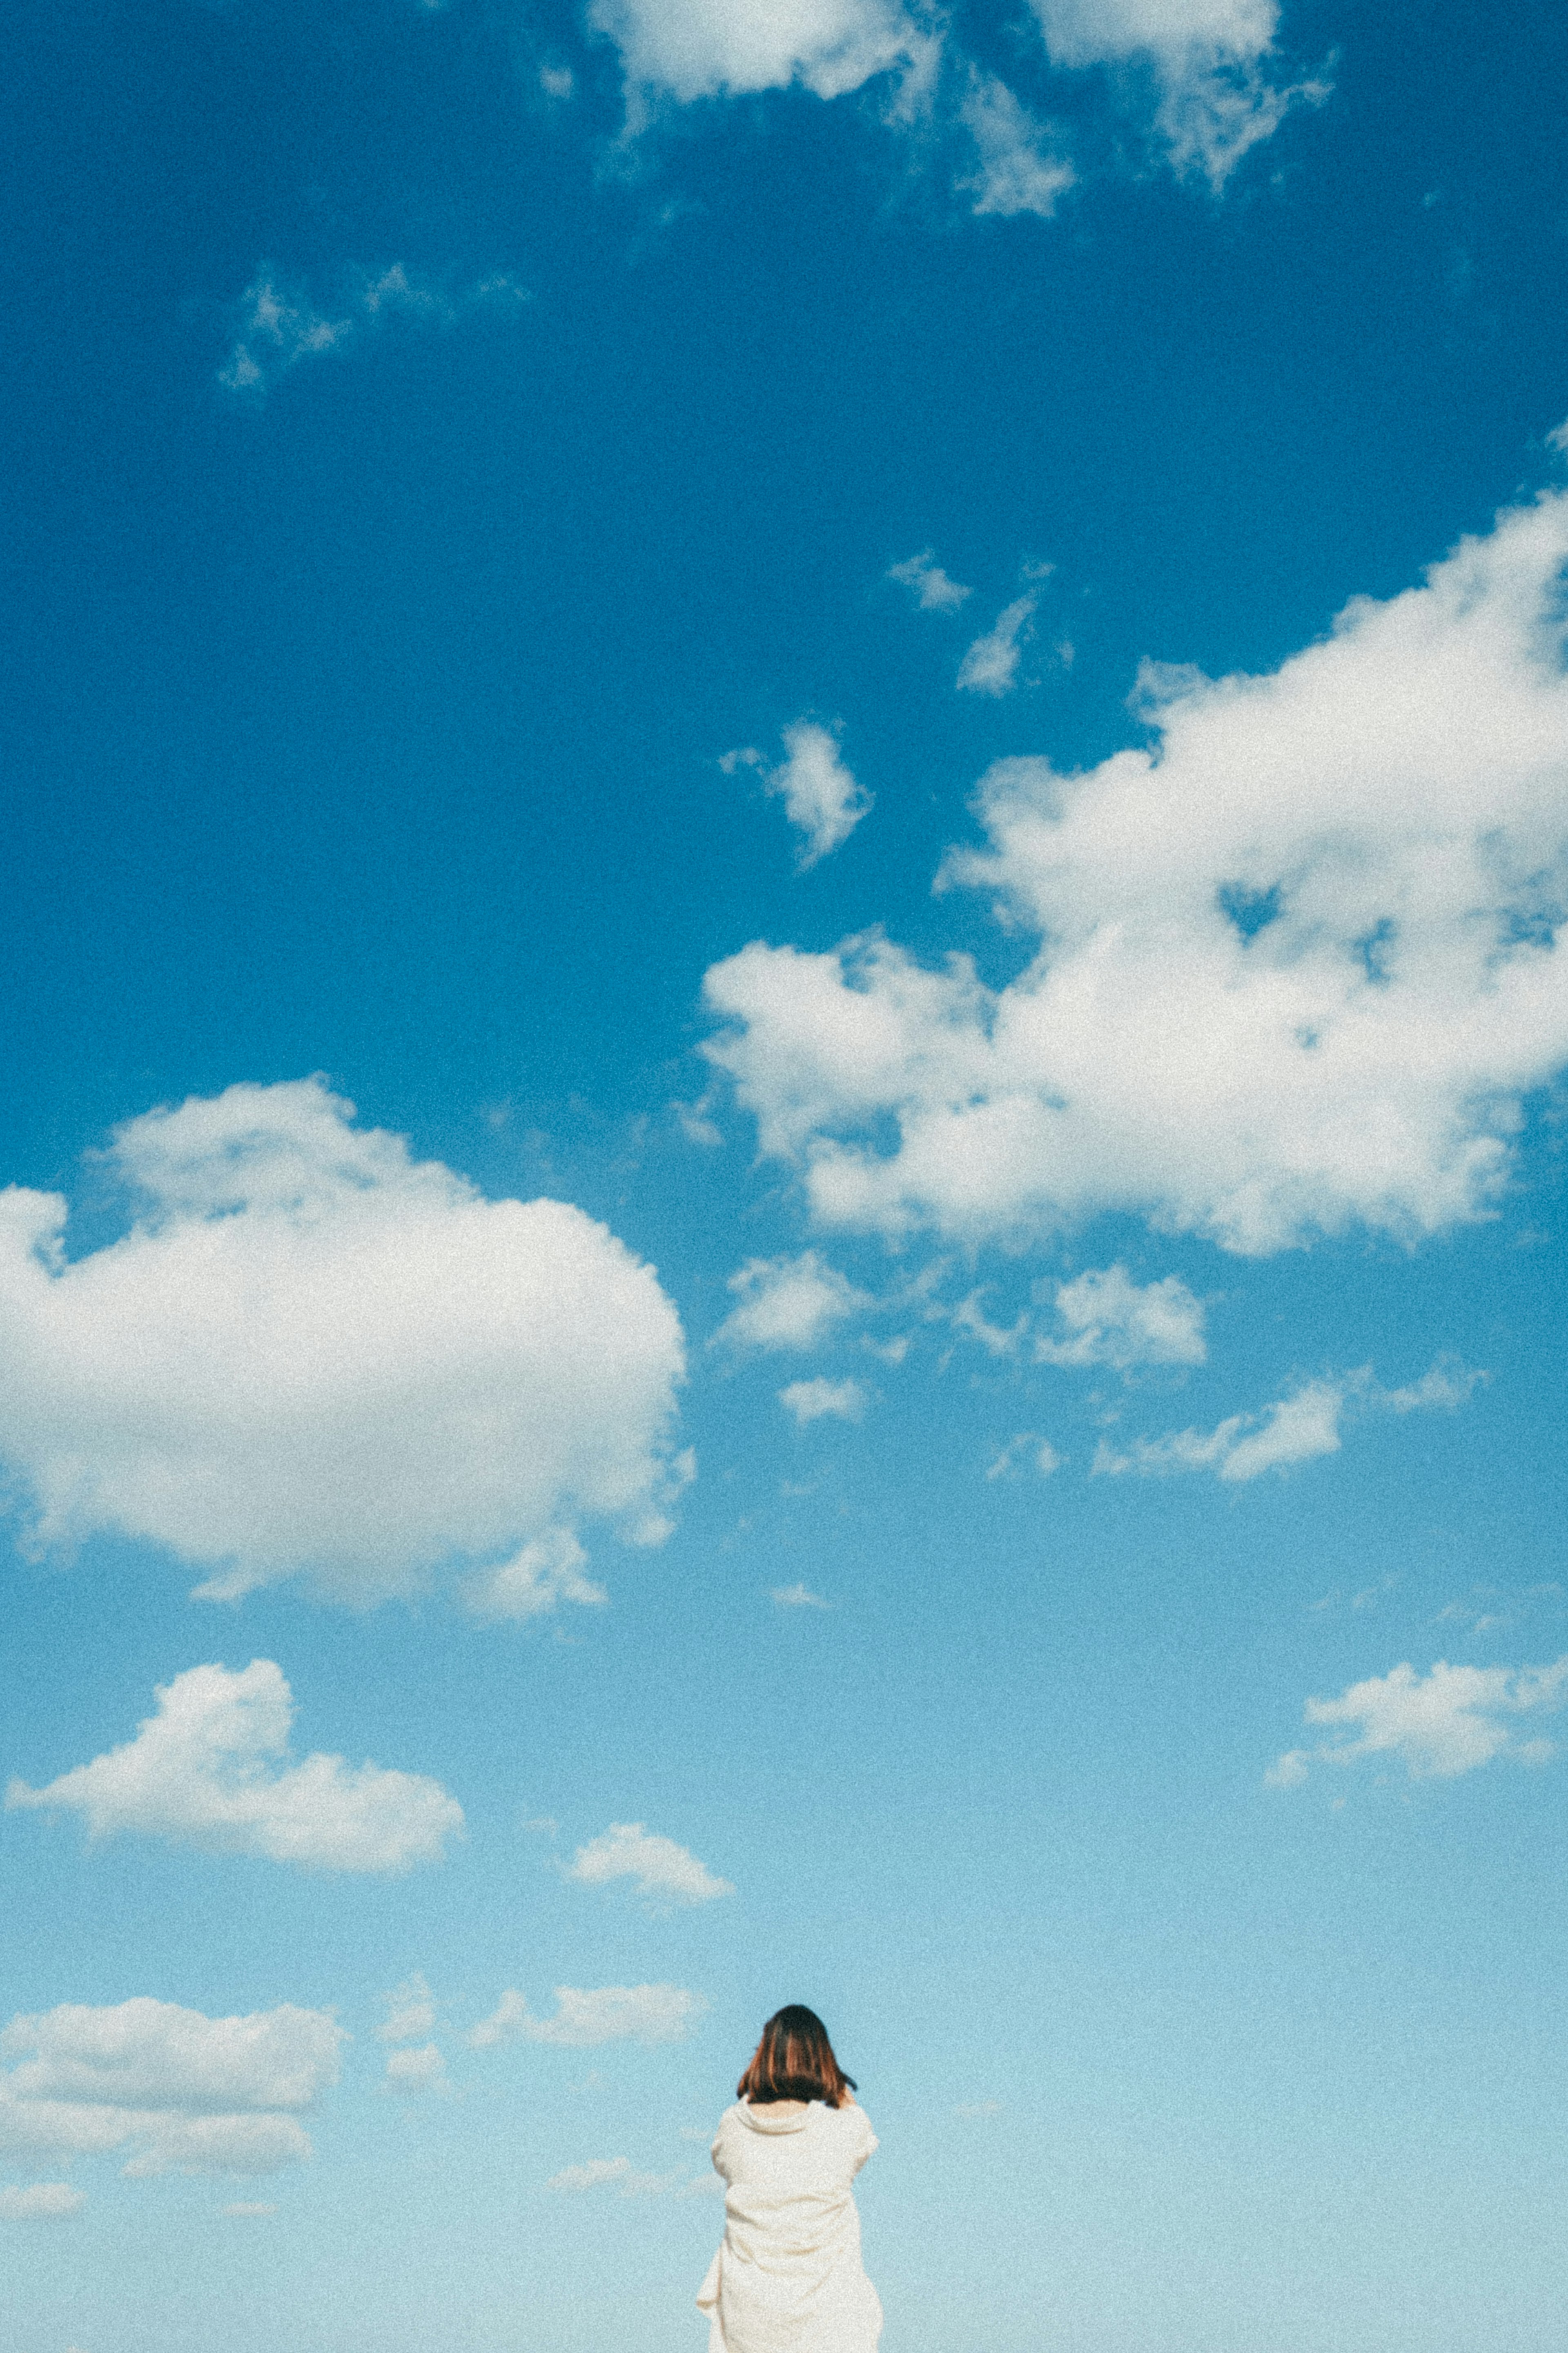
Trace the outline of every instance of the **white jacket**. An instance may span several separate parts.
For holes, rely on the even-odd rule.
[[[710,2353],[875,2353],[882,2325],[881,2306],[862,2267],[859,2220],[850,2185],[878,2143],[863,2110],[852,2102],[837,2110],[816,2101],[805,2108],[741,2103],[727,2110],[712,2145],[712,2164],[727,2184],[724,2240],[699,2294],[698,2306],[710,2316]]]

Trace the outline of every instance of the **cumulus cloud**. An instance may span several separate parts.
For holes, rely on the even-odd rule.
[[[386,2088],[402,2094],[416,2095],[427,2093],[447,2094],[450,2089],[444,2059],[438,2047],[433,2042],[419,2047],[395,2049],[388,2053],[385,2070]]]
[[[1556,1710],[1568,1699],[1567,1654],[1552,1664],[1514,1670],[1436,1663],[1425,1679],[1407,1662],[1349,1687],[1339,1699],[1308,1699],[1303,1715],[1308,1725],[1331,1728],[1331,1737],[1313,1749],[1290,1750],[1275,1762],[1266,1778],[1273,1787],[1294,1787],[1305,1780],[1313,1763],[1342,1766],[1381,1756],[1401,1761],[1412,1779],[1455,1778],[1506,1755],[1531,1764],[1544,1762],[1556,1752],[1552,1741],[1521,1730],[1519,1718]]]
[[[713,1336],[716,1342],[764,1349],[807,1349],[816,1345],[834,1325],[871,1303],[813,1250],[793,1258],[752,1259],[729,1280],[728,1287],[740,1302]]]
[[[411,279],[402,264],[394,264],[375,277],[362,277],[335,319],[318,311],[305,294],[284,287],[271,269],[264,265],[241,298],[239,322],[232,349],[216,379],[226,390],[257,397],[302,360],[337,351],[360,339],[378,323],[398,316],[446,326],[475,308],[514,308],[529,300],[523,288],[501,274],[479,281],[454,299]]]
[[[1152,1440],[1138,1439],[1125,1453],[1118,1453],[1102,1439],[1091,1468],[1096,1474],[1154,1476],[1200,1470],[1213,1471],[1222,1480],[1239,1483],[1340,1450],[1340,1425],[1345,1401],[1343,1387],[1330,1382],[1312,1382],[1255,1414],[1232,1415],[1208,1433],[1191,1429]]]
[[[388,2016],[377,2031],[379,2040],[395,2044],[413,2042],[430,2033],[436,2023],[436,2008],[431,1990],[422,1972],[416,1972],[384,1997]]]
[[[310,2156],[310,2143],[297,2117],[337,2078],[342,2031],[329,2013],[287,2006],[250,2016],[218,2018],[145,1997],[104,2009],[67,2003],[46,2013],[16,2016],[0,2035],[0,2057],[21,2062],[0,2072],[0,2150],[89,2156],[130,2148],[124,2173],[136,2179],[167,2172],[260,2174]]]
[[[0,2220],[17,2221],[62,2219],[79,2212],[86,2202],[84,2191],[65,2183],[40,2183],[0,2188]]]
[[[851,1378],[835,1382],[823,1377],[792,1383],[779,1391],[779,1401],[801,1427],[820,1419],[834,1418],[853,1421],[862,1419],[867,1398],[862,1386]]]
[[[1038,1336],[1034,1349],[1037,1360],[1063,1366],[1108,1365],[1122,1370],[1142,1365],[1190,1366],[1205,1362],[1205,1307],[1180,1279],[1173,1275],[1141,1287],[1132,1282],[1124,1265],[1091,1271],[1057,1287],[1054,1302],[1062,1336]]]
[[[920,609],[944,612],[958,610],[973,592],[970,587],[955,583],[934,560],[934,551],[929,547],[913,556],[889,567],[886,578],[910,589]]]
[[[966,650],[955,681],[959,689],[999,698],[1015,690],[1023,646],[1032,634],[1033,617],[1038,601],[1037,594],[1030,591],[1010,604],[1000,613],[991,630],[976,638]]]
[[[554,1989],[555,2014],[543,2020],[531,2013],[523,1993],[512,1988],[503,1992],[495,2012],[472,2029],[468,2039],[472,2047],[483,2049],[524,2041],[583,2049],[630,2039],[648,2045],[684,2040],[708,2006],[700,1996],[669,1983],[586,1989],[560,1987]]]
[[[647,1898],[689,1905],[700,1904],[734,1892],[732,1883],[712,1874],[694,1855],[668,1837],[648,1832],[642,1823],[613,1824],[605,1832],[579,1848],[566,1875],[585,1884],[602,1885],[621,1878],[634,1879],[639,1894]]]
[[[1037,757],[1001,761],[983,781],[978,804],[989,847],[950,856],[941,880],[989,890],[1007,923],[1041,941],[1026,970],[994,991],[962,955],[931,970],[876,933],[822,955],[754,943],[710,970],[705,992],[726,1029],[706,1050],[757,1118],[763,1153],[798,1165],[819,1221],[899,1237],[925,1225],[963,1242],[1041,1233],[1107,1209],[1261,1254],[1359,1223],[1411,1240],[1486,1214],[1506,1183],[1525,1097],[1568,1062],[1568,968],[1556,932],[1568,892],[1568,696],[1560,574],[1568,555],[1568,492],[1511,510],[1390,601],[1354,600],[1329,636],[1261,677],[1144,672],[1142,711],[1156,740],[1069,777]]]
[[[956,185],[973,198],[973,213],[1007,217],[1027,212],[1047,219],[1078,176],[1052,127],[1039,123],[1007,86],[995,78],[974,73],[961,109],[961,121],[974,143],[975,170]],[[1012,615],[1015,638],[1029,614],[1014,606],[1004,615],[990,637],[977,641],[965,659],[964,671],[978,659],[981,670],[988,660],[996,673],[1006,670],[1009,657],[1005,640],[998,637]],[[980,686],[981,677],[968,678],[961,671],[960,685]],[[1005,685],[986,685],[983,691],[997,693],[1006,691]],[[1018,649],[1013,644],[1010,659],[1016,670]]]
[[[1246,152],[1273,132],[1292,107],[1323,102],[1331,87],[1321,76],[1283,88],[1268,73],[1279,21],[1279,0],[1032,0],[1053,64],[1068,69],[1141,63],[1152,70],[1157,92],[1155,127],[1178,173],[1200,174],[1217,193]]]
[[[630,89],[685,101],[784,87],[796,80],[823,100],[847,94],[884,72],[920,70],[928,64],[934,42],[894,0],[591,0],[588,21],[619,48]]]
[[[400,1872],[415,1862],[442,1859],[445,1840],[462,1830],[462,1810],[434,1779],[366,1765],[350,1769],[342,1758],[317,1753],[294,1765],[284,1764],[294,1708],[289,1687],[275,1662],[260,1659],[237,1673],[216,1664],[191,1669],[156,1691],[157,1708],[131,1741],[36,1789],[15,1778],[6,1789],[5,1807],[79,1811],[93,1839],[128,1832],[160,1836],[216,1852],[250,1854],[319,1869],[375,1873]]]
[[[500,1562],[501,1597],[469,1596],[492,1615],[585,1596],[574,1581],[577,1526],[592,1517],[644,1544],[668,1534],[668,1506],[690,1462],[670,1459],[675,1395],[685,1367],[679,1320],[655,1277],[604,1227],[560,1201],[490,1201],[440,1162],[415,1162],[401,1137],[354,1127],[353,1107],[314,1081],[246,1086],[133,1119],[115,1131],[106,1166],[138,1198],[136,1220],[122,1239],[73,1259],[65,1255],[66,1199],[14,1186],[0,1193],[0,1457],[29,1506],[31,1542],[47,1551],[100,1529],[148,1541],[209,1572],[199,1592],[216,1599],[298,1575],[329,1596],[362,1604],[417,1588],[436,1572]]]
[[[805,872],[843,842],[872,807],[872,796],[859,786],[841,758],[836,733],[817,723],[803,720],[782,731],[786,759],[771,769],[761,754],[752,747],[724,754],[719,765],[729,775],[747,766],[761,773],[765,792],[784,799],[786,818],[805,837],[796,860],[799,870]]]

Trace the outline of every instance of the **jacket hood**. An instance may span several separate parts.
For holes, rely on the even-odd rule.
[[[809,2119],[812,2108],[781,2111],[776,2103],[755,2105],[743,2101],[739,2103],[737,2112],[747,2126],[754,2131],[775,2135],[804,2130]]]

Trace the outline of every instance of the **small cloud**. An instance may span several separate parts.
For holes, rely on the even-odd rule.
[[[1005,607],[991,630],[971,643],[960,667],[955,684],[962,691],[983,693],[998,698],[1015,690],[1022,649],[1033,633],[1033,618],[1039,597],[1031,591]]]
[[[993,1324],[985,1318],[980,1303],[986,1294],[983,1288],[971,1293],[953,1311],[952,1320],[954,1327],[980,1343],[993,1355],[1000,1357],[1016,1355],[1021,1347],[1026,1334],[1028,1320],[1026,1314],[1021,1314],[1013,1326],[1005,1328]]]
[[[910,590],[921,610],[948,612],[958,610],[973,593],[971,588],[954,582],[933,559],[934,552],[930,546],[918,554],[889,567],[886,578]]]
[[[710,1873],[695,1856],[669,1838],[648,1832],[642,1823],[613,1824],[606,1831],[579,1849],[565,1875],[585,1884],[602,1885],[621,1878],[634,1879],[640,1895],[686,1904],[701,1904],[734,1892],[732,1884]]]
[[[590,1607],[605,1607],[608,1598],[604,1588],[584,1575],[588,1556],[574,1532],[558,1527],[523,1546],[514,1557],[498,1567],[470,1573],[461,1580],[460,1589],[469,1614],[479,1619],[521,1620],[554,1611],[563,1602]]]
[[[992,2099],[957,2104],[953,2110],[955,2116],[965,2120],[981,2120],[993,2118],[1002,2113],[1002,2105],[998,2100]]]
[[[1456,1410],[1468,1402],[1475,1388],[1489,1381],[1488,1371],[1467,1367],[1456,1355],[1447,1354],[1439,1356],[1419,1381],[1410,1386],[1374,1392],[1373,1401],[1397,1415],[1426,1409]]]
[[[85,2192],[66,2183],[37,2183],[32,2185],[0,2187],[0,2221],[34,2221],[64,2219],[79,2211],[86,2202]]]
[[[331,318],[316,311],[307,295],[286,289],[269,269],[263,267],[241,298],[238,329],[227,360],[216,374],[219,384],[227,391],[257,397],[303,360],[342,349],[386,319],[396,314],[446,325],[479,307],[516,308],[530,300],[525,289],[505,273],[491,274],[452,298],[410,278],[403,264],[396,262],[375,276],[363,276],[340,317]]]
[[[858,1421],[863,1417],[867,1399],[865,1390],[853,1378],[836,1382],[822,1377],[791,1383],[779,1391],[779,1401],[802,1427],[819,1419],[831,1418]]]
[[[1063,1333],[1057,1338],[1039,1337],[1035,1351],[1037,1360],[1068,1366],[1107,1365],[1124,1372],[1137,1366],[1195,1366],[1205,1362],[1205,1307],[1175,1275],[1139,1287],[1121,1263],[1103,1270],[1091,1270],[1056,1289],[1055,1307]]]
[[[546,2182],[547,2189],[567,2194],[578,2194],[608,2188],[627,2198],[659,2196],[689,2197],[723,2189],[723,2184],[716,2173],[687,2179],[681,2168],[662,2175],[633,2168],[628,2158],[596,2159],[563,2168]]]
[[[264,2201],[237,2200],[228,2202],[220,2211],[225,2217],[238,2219],[263,2219],[275,2215],[278,2210],[275,2203]]]
[[[1041,1476],[1048,1476],[1063,1466],[1066,1459],[1047,1441],[1040,1439],[1037,1433],[1026,1431],[1018,1434],[996,1452],[984,1474],[989,1482],[1016,1474],[1027,1461]]]
[[[833,1325],[872,1303],[813,1250],[794,1258],[752,1259],[729,1279],[728,1288],[740,1301],[714,1336],[714,1342],[767,1349],[805,1349],[815,1346]]]
[[[471,2047],[482,2049],[524,2041],[583,2049],[629,2039],[649,2045],[683,2040],[708,2007],[700,1997],[672,1984],[590,1989],[555,1988],[556,2013],[549,2020],[533,2017],[521,1992],[512,1988],[504,1991],[495,2012],[472,2030],[468,2038]]]
[[[546,96],[558,102],[563,102],[572,99],[575,90],[575,78],[570,67],[547,65],[539,69],[539,86]]]
[[[433,2042],[421,2047],[395,2050],[388,2054],[385,2072],[385,2084],[389,2090],[409,2095],[449,2092],[450,2086],[442,2052]]]
[[[670,1107],[682,1132],[689,1142],[708,1149],[722,1147],[724,1135],[710,1115],[710,1099],[706,1095],[694,1103],[688,1103],[676,1100]]]
[[[436,2021],[436,2010],[431,1991],[422,1973],[415,1972],[400,1986],[384,1998],[388,2007],[388,2018],[377,2031],[379,2040],[391,2043],[409,2042],[432,2031]]]
[[[771,1598],[777,1607],[788,1609],[812,1609],[827,1611],[833,1606],[828,1600],[814,1592],[804,1584],[798,1582],[793,1585],[771,1588]]]
[[[1264,1777],[1270,1787],[1293,1788],[1304,1783],[1314,1763],[1342,1767],[1376,1756],[1402,1760],[1411,1779],[1456,1778],[1506,1755],[1531,1765],[1546,1762],[1555,1752],[1553,1743],[1539,1736],[1520,1738],[1515,1721],[1525,1714],[1554,1712],[1568,1699],[1567,1653],[1550,1665],[1512,1670],[1436,1663],[1425,1679],[1407,1662],[1350,1687],[1336,1700],[1308,1699],[1303,1715],[1308,1725],[1331,1727],[1331,1736],[1314,1750],[1294,1749],[1279,1758]]]
[[[1128,1452],[1118,1454],[1101,1439],[1091,1468],[1094,1474],[1154,1476],[1208,1470],[1226,1482],[1244,1483],[1269,1470],[1280,1470],[1340,1450],[1340,1422],[1345,1401],[1343,1388],[1331,1382],[1315,1382],[1265,1408],[1260,1415],[1233,1415],[1207,1433],[1191,1429],[1152,1440],[1136,1439]]]
[[[782,731],[786,759],[771,769],[759,752],[751,747],[725,754],[718,765],[729,776],[746,766],[761,774],[764,791],[784,799],[786,818],[805,838],[797,858],[798,871],[807,871],[845,841],[872,806],[872,796],[858,784],[840,756],[837,732],[804,718]]]

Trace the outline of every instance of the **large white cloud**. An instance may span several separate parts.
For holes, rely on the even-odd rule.
[[[732,1883],[716,1876],[689,1851],[664,1835],[649,1832],[642,1823],[616,1824],[578,1850],[566,1875],[585,1884],[601,1885],[624,1877],[634,1880],[641,1895],[667,1903],[700,1904],[734,1892]]]
[[[763,1154],[799,1165],[818,1220],[896,1236],[926,1225],[963,1241],[1037,1234],[1109,1208],[1259,1254],[1358,1222],[1410,1239],[1485,1214],[1506,1183],[1523,1098],[1568,1062],[1568,966],[1556,933],[1568,892],[1568,704],[1561,578],[1568,553],[1568,493],[1554,491],[1502,515],[1400,596],[1347,606],[1331,635],[1262,677],[1146,673],[1147,715],[1157,740],[1070,777],[1036,758],[1004,760],[984,778],[978,804],[990,848],[950,857],[942,881],[989,889],[1006,921],[1042,941],[1023,976],[992,991],[959,955],[933,971],[876,934],[820,955],[755,943],[710,970],[706,997],[729,1026],[707,1049],[757,1118]]]
[[[682,1471],[669,1460],[676,1389],[684,1371],[681,1326],[654,1272],[577,1208],[548,1199],[489,1201],[443,1164],[413,1161],[402,1138],[353,1126],[353,1108],[312,1080],[268,1087],[246,1085],[132,1120],[116,1131],[107,1162],[141,1201],[136,1222],[122,1239],[73,1261],[63,1252],[64,1198],[13,1187],[0,1194],[0,1458],[29,1500],[35,1542],[56,1547],[100,1529],[152,1541],[209,1573],[201,1591],[222,1599],[299,1573],[332,1596],[362,1603],[416,1588],[436,1571],[509,1558],[531,1543],[559,1546],[585,1517],[609,1521],[635,1542],[668,1534],[667,1504]]]
[[[1568,1655],[1550,1665],[1515,1670],[1436,1662],[1424,1679],[1408,1662],[1349,1687],[1337,1700],[1309,1699],[1304,1719],[1331,1735],[1314,1750],[1293,1750],[1278,1759],[1267,1777],[1275,1787],[1293,1787],[1305,1780],[1313,1761],[1342,1766],[1376,1757],[1403,1762],[1411,1778],[1458,1777],[1504,1755],[1540,1764],[1555,1753],[1551,1740],[1520,1728],[1519,1718],[1555,1711],[1568,1700]]]
[[[931,46],[930,38],[895,0],[590,0],[589,22],[617,44],[630,84],[688,101],[705,97],[758,91],[798,82],[826,100],[854,90],[879,73],[920,64]]]
[[[87,2156],[130,2148],[126,2174],[139,2178],[168,2171],[258,2173],[310,2156],[310,2144],[297,2117],[336,2079],[342,2031],[328,2013],[287,2006],[250,2016],[218,2018],[143,1996],[107,2008],[66,2003],[46,2013],[16,2016],[0,2035],[0,2056],[21,2061],[0,2074],[0,2150]]]
[[[127,1832],[156,1835],[219,1852],[247,1853],[319,1869],[384,1873],[441,1858],[446,1839],[462,1830],[462,1810],[437,1780],[366,1764],[350,1769],[342,1758],[317,1753],[294,1765],[284,1765],[294,1707],[289,1685],[275,1662],[260,1659],[235,1673],[216,1663],[189,1670],[156,1692],[157,1709],[129,1742],[36,1789],[15,1778],[6,1789],[5,1807],[78,1810],[94,1839]]]

